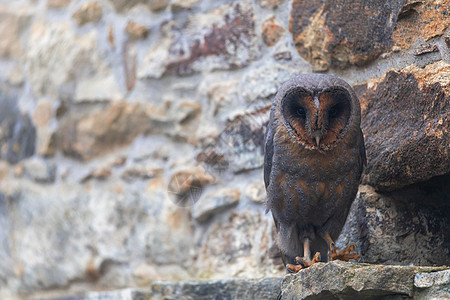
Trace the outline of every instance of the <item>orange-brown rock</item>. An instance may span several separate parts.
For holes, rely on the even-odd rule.
[[[281,26],[278,23],[275,19],[275,17],[270,17],[263,22],[262,27],[262,35],[264,43],[269,47],[275,45],[279,40],[286,30]]]
[[[293,0],[290,21],[290,30],[293,36],[294,42],[299,54],[309,62],[315,71],[326,71],[332,66],[344,68],[350,65],[363,65],[375,59],[383,53],[391,49],[393,42],[392,35],[397,22],[397,17],[403,5],[403,0],[388,1],[384,0],[367,1],[361,0],[323,0],[319,1]]]
[[[66,7],[70,4],[71,1],[69,0],[47,0],[47,7],[52,8],[58,9]]]
[[[131,38],[136,39],[144,39],[148,36],[149,30],[146,26],[133,21],[129,21],[127,24],[125,29],[127,33]]]
[[[355,87],[362,104],[362,127],[365,137],[368,165],[365,173],[364,182],[381,190],[391,190],[415,183],[427,180],[432,177],[442,175],[450,172],[450,79],[450,65],[440,61],[422,69],[413,65],[398,72],[390,71],[380,80]]]
[[[397,50],[410,48],[414,42],[415,42],[419,39],[426,41],[436,36],[442,35],[450,25],[449,3],[445,0],[430,0],[424,1],[412,0],[408,0],[402,9],[399,15],[397,25],[393,33],[394,45],[395,49]]]
[[[94,23],[98,22],[101,19],[103,12],[101,5],[97,2],[87,2],[82,5],[73,15],[73,18],[79,27],[85,24],[90,22]]]

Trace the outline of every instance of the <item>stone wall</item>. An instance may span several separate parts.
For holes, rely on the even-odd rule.
[[[445,0],[412,1],[276,0],[233,1],[169,0],[28,0],[10,1],[0,0],[0,299],[9,299],[40,295],[44,297],[88,291],[147,286],[153,281],[168,280],[278,277],[284,273],[277,251],[271,216],[264,213],[265,192],[262,178],[263,138],[271,99],[282,82],[299,73],[326,72],[340,76],[354,86],[362,105],[362,127],[366,142],[368,164],[359,193],[339,243],[356,242],[363,263],[450,265],[450,156],[450,30],[449,3]]]

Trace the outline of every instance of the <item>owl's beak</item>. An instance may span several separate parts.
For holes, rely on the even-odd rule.
[[[321,136],[320,131],[316,131],[312,133],[312,137],[314,142],[316,146],[320,146],[319,145],[321,138]]]

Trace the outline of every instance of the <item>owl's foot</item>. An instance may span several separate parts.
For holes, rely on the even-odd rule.
[[[316,263],[320,261],[321,255],[320,257],[320,252],[316,252],[312,260],[308,257],[296,257],[296,262],[298,263],[297,265],[289,264],[286,265],[286,270],[290,273],[296,273],[302,269],[307,268]]]
[[[330,259],[331,261],[335,260],[348,261],[351,259],[358,259],[359,255],[356,253],[352,253],[350,252],[355,251],[355,246],[354,244],[350,244],[345,250],[337,250],[335,245],[334,243],[330,243],[330,247],[331,253]]]

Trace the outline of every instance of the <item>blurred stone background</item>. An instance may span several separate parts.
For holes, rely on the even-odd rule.
[[[242,1],[220,0],[94,0],[0,0],[0,298],[43,297],[126,287],[147,287],[156,280],[255,278],[285,274],[276,250],[271,216],[264,213],[265,192],[262,178],[263,140],[271,99],[282,82],[299,73],[326,72],[345,78],[360,96],[368,162],[364,179],[339,243],[356,242],[362,262],[409,265],[450,265],[450,33],[449,0],[365,0],[264,0]]]

